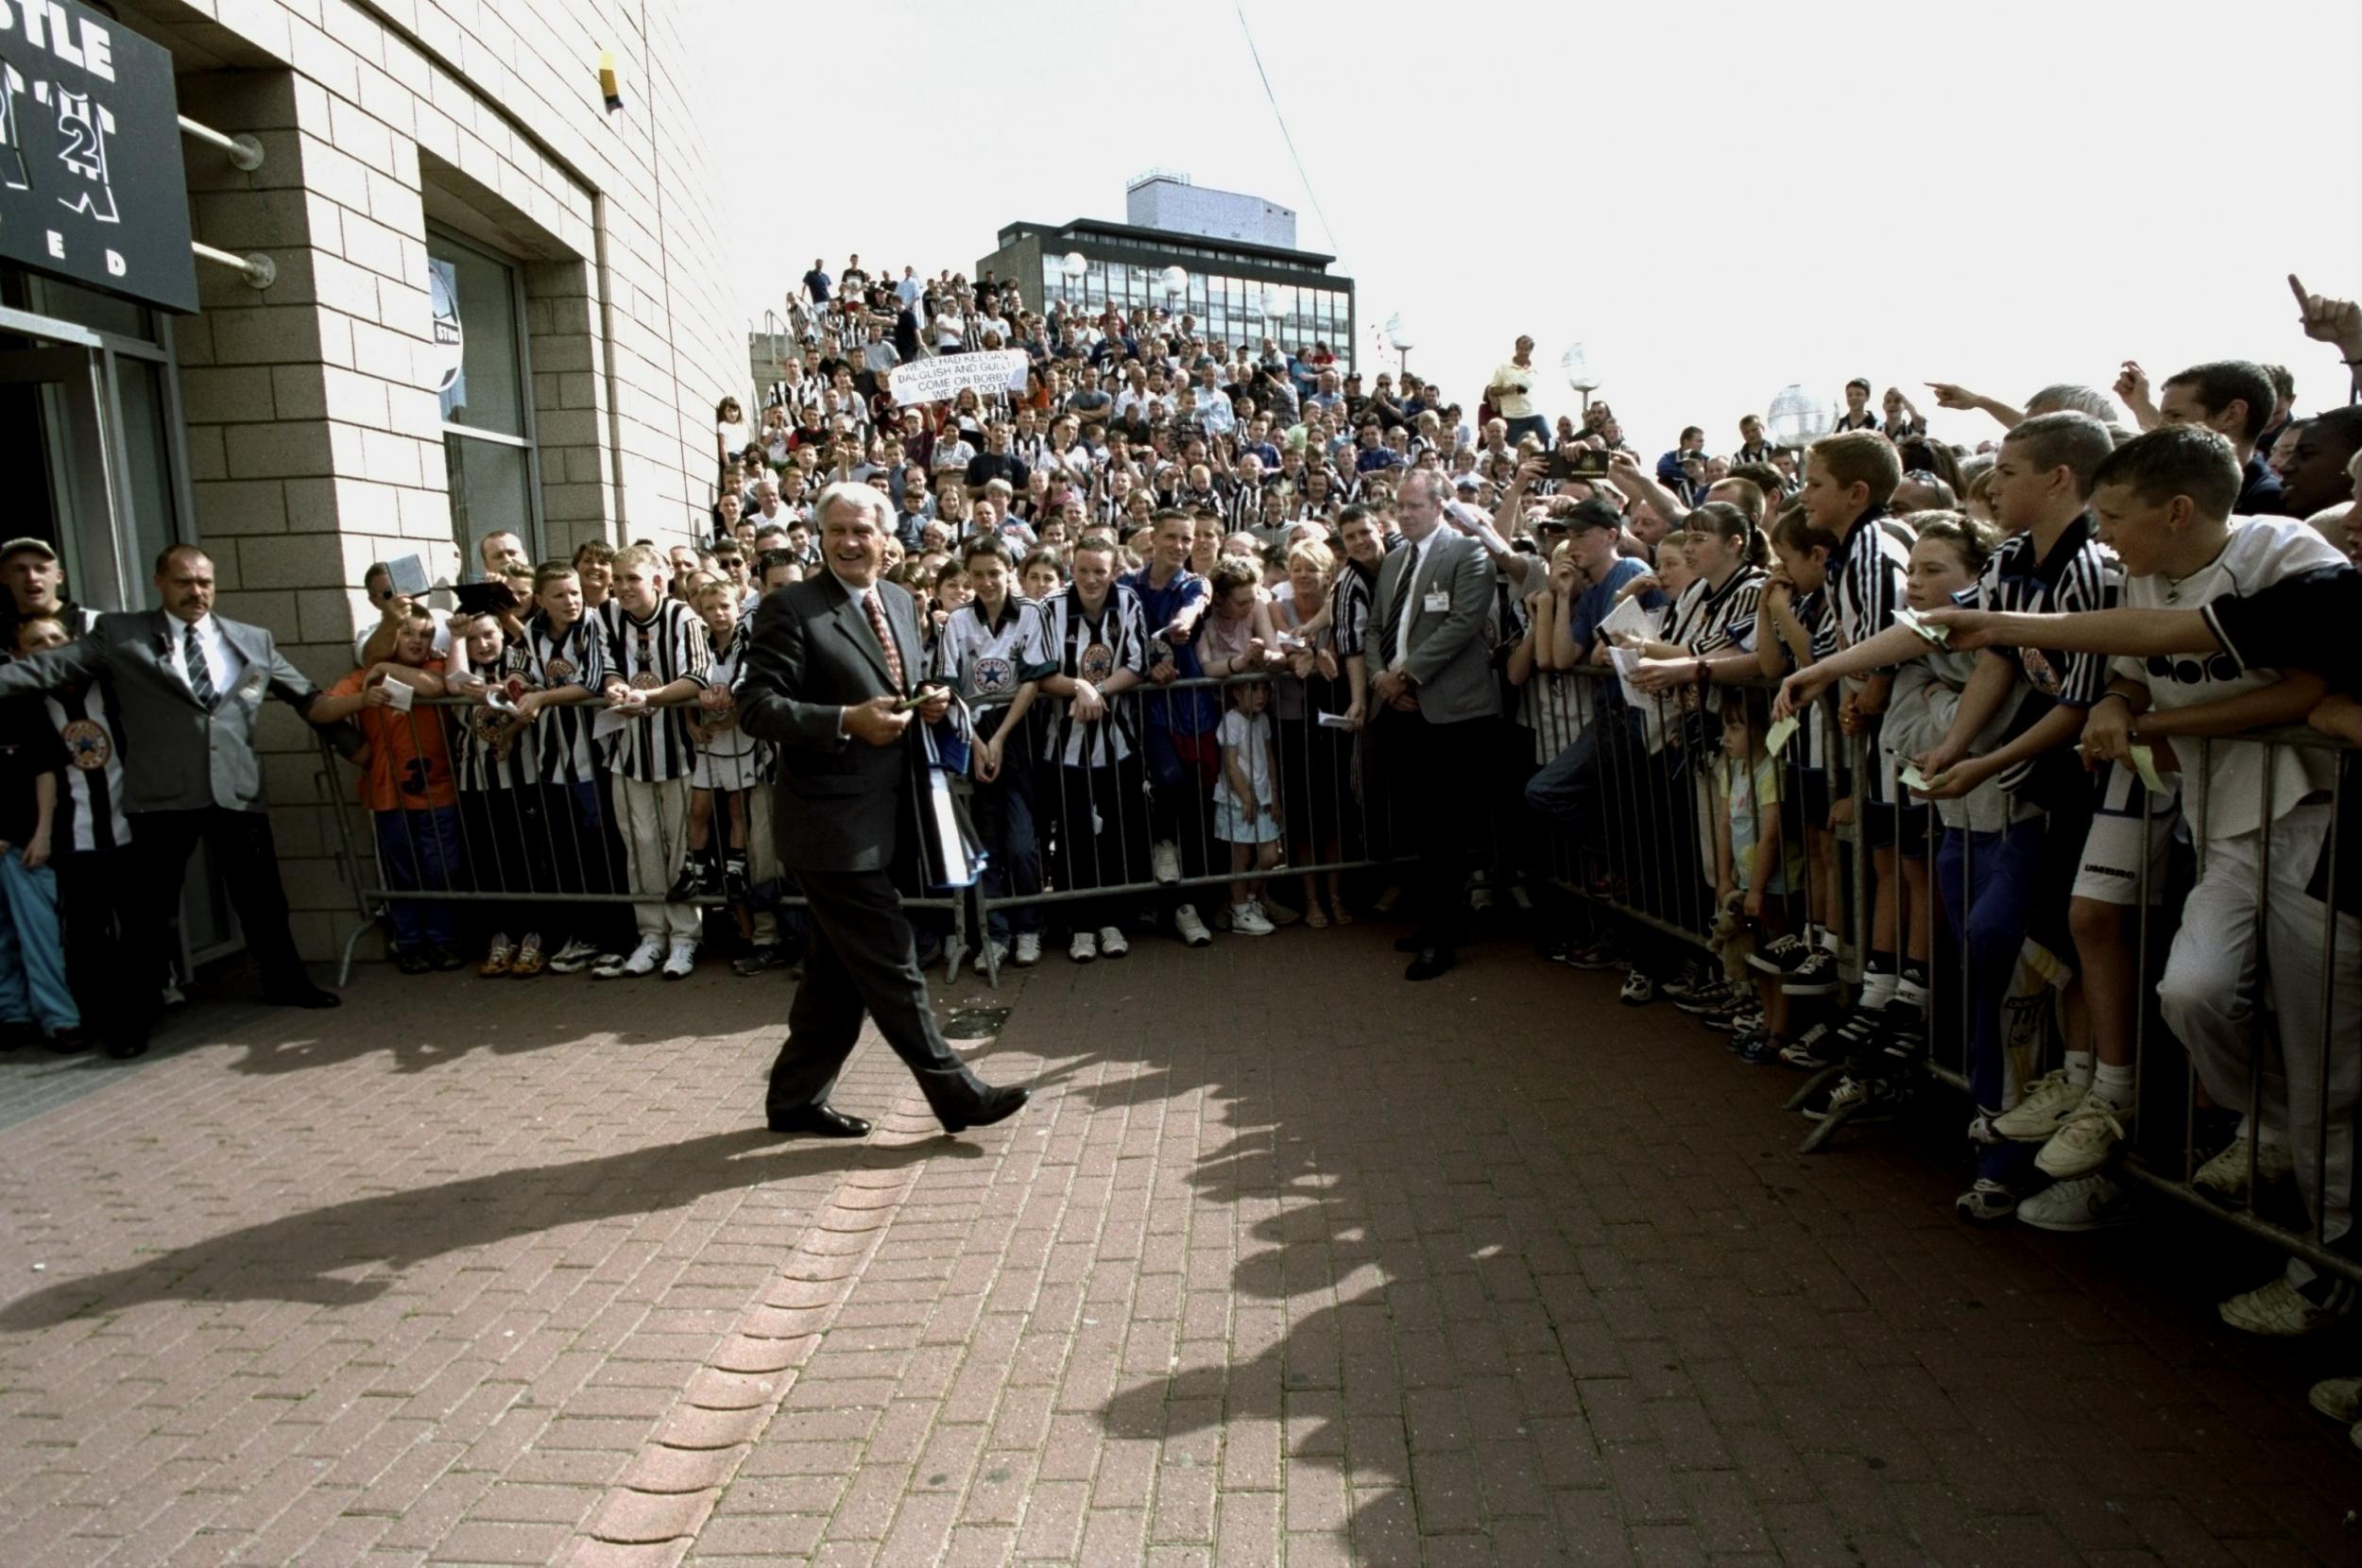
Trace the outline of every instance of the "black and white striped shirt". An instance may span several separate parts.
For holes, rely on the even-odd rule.
[[[60,852],[112,849],[130,844],[130,828],[123,811],[123,774],[107,683],[94,679],[77,690],[68,689],[44,694],[42,706],[57,729],[66,763],[53,818],[52,843]]]
[[[514,724],[511,715],[480,702],[453,710],[457,734],[453,765],[457,787],[464,791],[521,790],[539,782],[537,726]],[[454,649],[454,662],[460,672],[477,676],[512,701],[539,683],[532,653],[524,643],[509,641],[492,660],[479,663],[469,656],[463,647]]]
[[[1145,678],[1148,640],[1139,601],[1131,588],[1112,584],[1095,614],[1086,609],[1071,585],[1041,602],[1040,607],[1051,652],[1060,673],[1102,687],[1120,669]],[[1122,693],[1107,701],[1107,717],[1087,724],[1073,720],[1070,704],[1056,705],[1048,727],[1044,758],[1070,767],[1106,767],[1132,756],[1138,745],[1138,700]]]
[[[1731,648],[1747,649],[1753,645],[1760,598],[1766,579],[1762,570],[1740,566],[1717,591],[1703,576],[1692,582],[1673,606],[1667,640],[1688,649],[1693,656],[1703,656]]]
[[[1331,591],[1331,641],[1339,659],[1365,654],[1373,601],[1374,574],[1366,578],[1359,565],[1348,560],[1340,571]]]
[[[2047,556],[2039,558],[2031,531],[2010,536],[1988,559],[1978,585],[1966,598],[1987,609],[2019,613],[2081,612],[2111,607],[2116,602],[2122,575],[2118,562],[2097,539],[2087,513],[2060,535]],[[2102,655],[2026,649],[2015,650],[2022,673],[2034,690],[2051,700],[2077,708],[2090,708],[2106,690],[2108,659]]]
[[[1886,530],[1884,507],[1873,507],[1856,521],[1840,547],[1838,559],[1830,565],[1829,591],[1836,613],[1842,646],[1851,647],[1871,639],[1892,622],[1895,609],[1901,605],[1908,557],[1908,548]]]
[[[619,677],[637,690],[652,690],[687,677],[704,686],[711,651],[703,624],[684,603],[667,598],[645,621],[637,620],[618,605],[607,651],[608,679]],[[614,760],[616,770],[625,779],[655,784],[688,775],[693,764],[694,749],[689,731],[689,709],[677,705],[656,709],[649,717],[631,721],[621,729]]]
[[[555,631],[546,616],[537,613],[527,625],[527,649],[537,685],[549,691],[577,684],[596,696],[605,679],[605,634],[595,614],[584,616],[561,632]],[[542,783],[567,785],[594,783],[604,770],[604,749],[592,736],[596,707],[590,704],[559,704],[544,708],[537,723],[536,750]]]

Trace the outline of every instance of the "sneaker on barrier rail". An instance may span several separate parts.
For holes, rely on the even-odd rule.
[[[2131,1224],[2133,1217],[2131,1195],[2109,1175],[2096,1170],[2086,1175],[2056,1183],[2018,1203],[2017,1218],[2029,1226],[2059,1233],[2079,1233]]]

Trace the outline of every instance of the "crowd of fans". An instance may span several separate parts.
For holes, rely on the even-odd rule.
[[[311,717],[348,717],[385,886],[478,896],[391,900],[394,956],[402,968],[683,976],[718,942],[746,975],[794,962],[796,920],[770,847],[772,757],[736,730],[732,694],[749,620],[770,589],[823,568],[817,537],[830,508],[865,506],[892,523],[891,572],[922,605],[928,673],[963,699],[936,749],[969,780],[987,907],[951,964],[1108,960],[1153,929],[1194,946],[1385,912],[1396,814],[1467,806],[1490,823],[1467,892],[1575,968],[1621,971],[1624,1002],[1680,1006],[1749,1063],[1832,1069],[1806,1115],[1887,1113],[1921,1083],[1931,1042],[1951,1032],[1972,1093],[1965,1218],[2089,1231],[2126,1217],[2119,1152],[2160,1084],[2135,1085],[2143,931],[2165,943],[2152,1002],[2225,1123],[2194,1185],[2234,1206],[2293,1189],[2306,1228],[2339,1253],[2352,1247],[2353,1118],[2362,1069],[2362,876],[2351,751],[2229,739],[2292,724],[2362,745],[2356,656],[2362,408],[2348,398],[2302,416],[2289,370],[2242,359],[2198,364],[2157,383],[2129,361],[2110,388],[2048,384],[2019,406],[1937,381],[1931,401],[1995,421],[1972,451],[1937,440],[1902,389],[1852,381],[1816,440],[1783,448],[1750,413],[1720,453],[1699,425],[1646,461],[1605,401],[1549,419],[1525,338],[1464,407],[1415,374],[1366,376],[1325,348],[1214,341],[1186,313],[1033,307],[1013,283],[867,272],[855,257],[833,278],[815,261],[798,299],[799,349],[751,421],[734,398],[718,406],[711,536],[693,545],[597,545],[534,566],[510,535],[482,540],[480,583],[449,613],[409,600],[376,568],[353,672]],[[1502,692],[1500,745],[1467,759],[1467,802],[1400,801],[1364,746],[1389,661],[1372,590],[1409,504],[1483,542],[1497,585],[1483,634]],[[2224,1321],[2260,1335],[2313,1333],[2352,1308],[2351,1285],[2303,1261],[2223,1303]],[[904,408],[891,372],[933,354],[1021,349],[1023,384]],[[2302,328],[2362,384],[2362,309],[2296,288]],[[634,895],[632,905],[537,898],[546,893]],[[48,635],[20,591],[18,639]],[[2320,1396],[2352,1417],[2353,1385]]]

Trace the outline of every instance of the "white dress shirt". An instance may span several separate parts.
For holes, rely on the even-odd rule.
[[[1416,598],[1426,555],[1442,530],[1440,524],[1408,547],[1411,558],[1403,572],[1400,609],[1396,631],[1396,642],[1391,667],[1399,670],[1407,663],[1409,635],[1412,618],[1419,611]]]
[[[217,697],[226,697],[235,687],[245,668],[245,660],[223,636],[217,620],[209,613],[193,624],[207,665],[209,682]],[[166,618],[170,632],[170,658],[175,671],[195,694],[185,652],[185,640],[190,624],[169,614]]]

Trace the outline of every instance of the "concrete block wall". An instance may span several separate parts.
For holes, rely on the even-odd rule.
[[[269,627],[296,664],[323,686],[348,671],[368,563],[421,548],[456,572],[428,305],[427,223],[441,223],[521,267],[546,554],[567,554],[588,538],[684,538],[702,533],[710,490],[713,403],[744,383],[745,337],[729,307],[716,203],[723,179],[697,111],[694,60],[680,7],[621,8],[582,0],[126,0],[125,21],[175,51],[183,113],[264,143],[266,162],[248,174],[195,142],[187,154],[195,234],[207,245],[272,257],[279,280],[259,292],[225,269],[201,269],[201,314],[175,324],[197,539],[215,559],[224,613]],[[265,730],[274,814],[300,945],[312,959],[331,957],[359,918],[331,858],[338,842],[309,728],[282,713]],[[602,104],[595,66],[603,46],[618,54],[625,110],[611,115]]]

